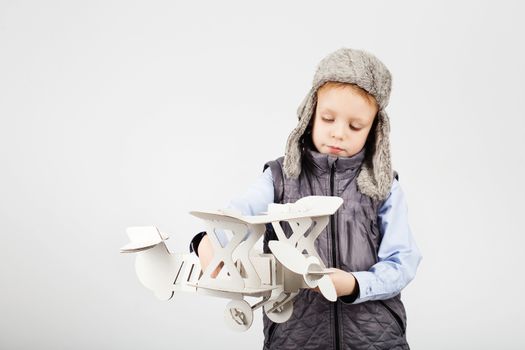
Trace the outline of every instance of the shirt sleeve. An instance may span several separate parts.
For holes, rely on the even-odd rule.
[[[267,211],[268,205],[274,201],[274,190],[273,179],[270,167],[265,169],[265,170],[245,192],[233,198],[229,203],[226,209],[231,209],[241,213],[244,216],[248,216],[257,215],[263,212]],[[228,241],[226,234],[221,230],[216,230],[217,237],[221,244],[221,245],[225,246]]]
[[[232,199],[228,206],[229,209],[233,209],[240,212],[243,216],[253,215],[257,215],[267,210],[268,204],[273,203],[274,199],[274,192],[273,179],[270,167],[268,167],[244,193]]]
[[[378,262],[367,271],[353,272],[359,287],[359,294],[354,303],[359,303],[371,300],[381,300],[388,299],[400,293],[403,288],[415,277],[416,271],[422,257],[413,237],[408,223],[407,206],[403,192],[398,181],[394,180],[390,194],[378,212],[378,223],[382,238],[378,254]]]

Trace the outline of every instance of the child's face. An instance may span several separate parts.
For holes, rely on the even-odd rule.
[[[350,157],[358,153],[364,146],[373,123],[377,110],[376,105],[361,94],[355,91],[355,88],[351,86],[338,87],[330,86],[322,86],[317,93],[317,104],[314,117],[312,136],[312,140],[318,152],[325,154],[331,154],[344,157]]]

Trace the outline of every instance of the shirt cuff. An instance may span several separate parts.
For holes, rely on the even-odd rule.
[[[194,236],[191,242],[189,247],[190,253],[194,252],[197,256],[199,256],[198,251],[198,247],[202,239],[206,233],[207,232],[203,231]]]
[[[354,276],[359,287],[359,292],[354,302],[358,303],[366,301],[372,298],[374,294],[373,283],[375,279],[376,281],[376,276],[372,272],[364,271],[360,271],[356,272],[351,272]]]

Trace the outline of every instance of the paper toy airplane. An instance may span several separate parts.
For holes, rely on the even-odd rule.
[[[224,316],[226,322],[233,330],[244,331],[250,328],[253,320],[253,311],[261,307],[269,318],[276,323],[286,322],[291,316],[293,311],[293,300],[301,288],[318,288],[324,297],[331,301],[335,301],[337,297],[335,289],[328,274],[332,271],[325,267],[315,248],[315,240],[327,225],[330,217],[344,203],[341,197],[310,196],[288,204],[269,204],[267,214],[254,216],[243,216],[238,213],[226,210],[212,211],[193,211],[191,214],[204,220],[207,226],[207,233],[214,248],[214,257],[206,269],[202,272],[198,257],[193,254],[171,254],[164,242],[169,237],[154,226],[128,228],[127,233],[131,242],[120,249],[124,253],[136,253],[136,271],[140,282],[162,300],[170,300],[176,291],[196,292],[207,295],[231,299],[226,308]],[[269,242],[269,248],[273,254],[265,254],[255,251],[254,245],[265,234],[266,224],[271,224],[278,239]],[[230,231],[233,235],[224,248],[217,235],[219,230]],[[263,298],[252,306],[244,300],[245,296]],[[281,224],[287,221],[293,233],[287,237]],[[213,272],[222,265],[220,272],[213,278]]]

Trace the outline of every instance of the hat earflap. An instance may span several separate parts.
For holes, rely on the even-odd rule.
[[[390,151],[389,138],[390,125],[388,116],[385,110],[380,110],[377,116],[378,119],[375,131],[375,135],[374,150],[367,150],[367,154],[371,154],[371,159],[367,158],[363,164],[357,179],[358,188],[360,192],[376,200],[383,200],[387,198],[390,192],[393,179]]]
[[[300,105],[297,111],[299,122],[288,138],[286,147],[287,153],[285,154],[283,166],[284,175],[288,178],[297,179],[301,172],[301,161],[302,153],[300,139],[304,133],[313,115],[317,100],[316,88],[312,88]]]

